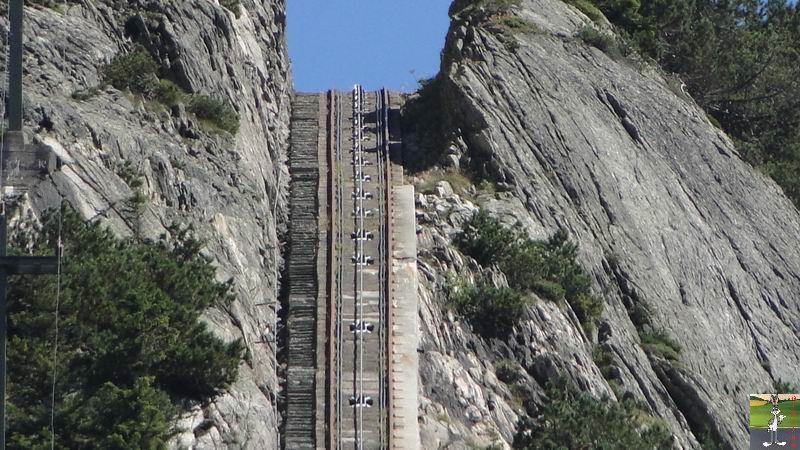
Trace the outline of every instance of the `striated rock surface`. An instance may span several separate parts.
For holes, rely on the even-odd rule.
[[[451,238],[476,204],[466,201],[467,190],[436,189],[418,198],[423,350],[421,357],[421,422],[424,448],[453,448],[510,443],[519,409],[505,383],[498,383],[493,365],[505,357],[521,364],[533,399],[540,398],[544,381],[557,370],[565,373],[593,395],[615,395],[591,357],[594,346],[600,344],[614,353],[616,382],[670,425],[680,448],[698,448],[702,433],[733,448],[743,448],[748,440],[748,394],[769,391],[778,380],[799,382],[794,370],[800,363],[800,246],[800,215],[776,184],[741,160],[728,137],[709,123],[703,111],[667,77],[648,65],[627,59],[614,59],[579,39],[580,30],[592,21],[560,0],[525,0],[512,12],[529,26],[503,35],[492,21],[475,14],[455,14],[447,38],[440,77],[461,147],[441,157],[442,164],[452,167],[455,160],[509,191],[474,200],[509,222],[519,219],[535,238],[543,238],[562,227],[579,246],[579,261],[592,275],[595,291],[606,303],[598,333],[584,334],[571,311],[538,301],[506,343],[479,339],[445,307],[442,289],[447,272],[470,274],[480,270],[474,262],[453,250]],[[647,355],[628,312],[644,304],[651,310],[654,325],[665,328],[683,347],[677,364]]]
[[[233,278],[237,299],[228,310],[211,309],[204,315],[213,330],[224,339],[243,338],[248,355],[231,390],[209,404],[193,406],[180,420],[182,431],[175,439],[175,447],[213,449],[274,448],[277,437],[276,401],[275,332],[279,268],[282,264],[279,237],[285,227],[288,174],[285,167],[291,90],[289,63],[285,45],[284,0],[242,1],[238,16],[211,0],[190,2],[85,2],[52,9],[25,8],[25,123],[31,139],[51,145],[63,161],[62,169],[30,191],[23,212],[35,214],[66,199],[87,219],[102,221],[123,237],[137,232],[146,238],[158,238],[171,223],[192,224],[207,242],[207,252],[216,262],[220,281]],[[131,48],[136,41],[155,55],[163,73],[187,92],[209,95],[232,104],[241,118],[239,131],[235,136],[213,130],[187,115],[183,106],[170,110],[153,102],[145,102],[110,87],[100,87],[99,69],[120,52]],[[133,200],[137,189],[144,197],[144,203]],[[7,32],[7,18],[1,17],[0,28]]]

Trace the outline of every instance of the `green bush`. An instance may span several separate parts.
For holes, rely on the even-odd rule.
[[[519,227],[507,227],[481,209],[465,224],[462,232],[456,239],[456,245],[466,254],[472,257],[484,267],[496,266],[505,274],[510,287],[524,293],[534,292],[545,298],[556,301],[564,299],[572,307],[582,324],[587,330],[592,328],[602,313],[603,307],[601,300],[591,294],[591,283],[587,274],[576,262],[577,246],[569,241],[566,232],[559,231],[546,241],[534,241]]]
[[[485,17],[503,14],[507,14],[513,8],[521,5],[521,0],[457,0],[450,5],[449,16],[459,15],[463,16],[473,16],[479,12],[483,13]]]
[[[648,354],[659,356],[670,361],[678,361],[680,356],[681,348],[680,344],[674,339],[663,329],[647,330],[639,333],[643,348],[648,352]]]
[[[473,258],[480,264],[485,267],[496,265],[501,269],[508,265],[506,259],[511,257],[513,253],[517,253],[520,244],[521,234],[519,229],[507,227],[482,209],[473,215],[469,221],[465,223],[462,232],[457,236],[456,243],[460,250]]]
[[[237,112],[228,104],[220,100],[204,95],[194,95],[188,106],[188,111],[194,114],[198,119],[219,129],[234,134],[238,131],[239,125],[239,117]]]
[[[586,25],[579,31],[578,36],[581,40],[587,44],[597,48],[613,58],[618,58],[622,56],[622,52],[616,39],[613,35],[599,30],[591,25]]]
[[[119,90],[129,90],[149,97],[153,95],[158,87],[158,79],[157,74],[158,66],[148,51],[139,44],[132,50],[126,54],[117,55],[109,64],[101,68],[100,72],[104,81]]]
[[[462,281],[453,283],[448,287],[448,294],[449,302],[456,312],[470,324],[475,332],[484,337],[488,338],[508,336],[524,314],[527,303],[526,297],[516,290],[511,288],[497,288],[489,281],[483,278],[477,278],[474,284],[468,284]]]
[[[417,134],[421,147],[427,149],[416,158],[410,158],[406,163],[406,170],[413,172],[418,172],[426,169],[438,162],[454,138],[456,128],[454,118],[456,106],[450,96],[450,92],[446,87],[447,80],[443,75],[428,79],[420,80],[417,94],[413,96],[404,104],[402,112],[404,127],[410,128],[409,133]]]
[[[609,379],[611,367],[615,364],[614,354],[610,351],[600,345],[596,345],[593,350],[593,360],[595,364],[600,370],[602,374],[605,379]]]
[[[631,321],[638,330],[642,330],[649,326],[652,326],[652,313],[649,306],[643,302],[637,300],[628,310],[628,314]]]
[[[174,239],[150,244],[135,240],[119,240],[97,224],[87,225],[69,208],[63,216],[63,254],[55,416],[56,448],[162,449],[173,432],[174,417],[183,401],[207,402],[235,380],[243,349],[240,341],[225,343],[213,335],[199,319],[201,314],[212,305],[226,307],[231,300],[230,285],[215,282],[215,267],[200,252],[202,243],[193,237],[191,230],[171,228]],[[9,284],[8,407],[8,437],[11,449],[49,449],[50,396],[53,365],[55,276],[14,276]],[[32,247],[35,254],[51,254],[57,240],[58,220],[54,214],[47,214],[40,234],[14,234],[11,244],[15,254]]]
[[[603,13],[589,0],[563,0],[567,3],[575,7],[584,14],[595,23],[600,23],[603,21],[604,17]]]
[[[164,105],[170,107],[180,103],[186,102],[189,97],[185,92],[172,81],[165,79],[159,79],[155,94],[155,99]]]
[[[673,438],[666,426],[643,412],[639,405],[632,401],[618,403],[606,398],[598,400],[585,393],[579,393],[567,379],[560,377],[547,383],[545,391],[547,398],[544,402],[540,412],[542,416],[541,420],[520,423],[513,444],[513,449],[528,450],[595,449],[671,449]]]
[[[123,180],[127,184],[132,188],[137,188],[143,186],[143,176],[140,171],[136,168],[134,166],[129,160],[125,160],[122,165],[117,167],[117,173]]]
[[[497,24],[513,33],[540,33],[541,29],[536,26],[533,22],[524,19],[517,16],[507,15],[498,17],[495,21]]]
[[[542,297],[550,300],[557,301],[564,300],[566,291],[559,283],[547,280],[536,280],[532,286],[532,290]]]
[[[774,385],[774,392],[779,393],[800,393],[800,390],[797,389],[796,385],[782,380],[777,380]]]
[[[513,360],[505,358],[495,362],[495,373],[498,379],[503,382],[509,384],[514,383],[519,380],[519,365]]]
[[[519,48],[519,43],[515,37],[519,34],[534,34],[542,32],[534,23],[513,15],[500,15],[492,18],[491,22],[496,26],[489,28],[498,32],[498,36],[500,40],[508,50],[513,52]]]

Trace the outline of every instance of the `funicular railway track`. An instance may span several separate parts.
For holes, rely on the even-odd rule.
[[[387,148],[382,123],[387,115],[384,92],[368,95],[358,85],[349,96],[339,94],[334,109],[339,112],[335,123],[340,127],[331,133],[337,137],[333,172],[337,180],[334,203],[340,206],[337,240],[333,244],[342,249],[337,260],[336,295],[332,300],[337,313],[335,317],[335,351],[330,352],[329,366],[337,368],[332,376],[335,392],[329,402],[335,407],[334,430],[330,437],[333,449],[375,449],[388,448],[387,351],[387,238],[386,234],[387,204]],[[347,135],[350,141],[342,142]]]
[[[389,155],[389,94],[385,91],[366,93],[357,85],[351,93],[332,92],[296,99],[292,133],[293,144],[291,164],[293,177],[290,239],[288,335],[287,405],[283,449],[321,448],[368,450],[389,448],[390,436],[390,318],[391,238],[391,175]],[[314,225],[318,229],[316,241],[308,236]],[[313,250],[295,250],[295,245],[309,245]],[[315,203],[308,200],[311,192],[318,193]],[[308,185],[314,176],[318,177],[315,186]],[[317,123],[316,133],[310,125],[315,119]],[[295,254],[303,260],[293,261]]]

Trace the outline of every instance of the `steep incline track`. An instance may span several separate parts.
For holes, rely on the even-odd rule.
[[[391,306],[393,259],[391,231],[395,219],[392,213],[393,183],[399,169],[390,159],[390,95],[385,91],[367,94],[358,86],[350,93],[329,92],[325,95],[297,95],[292,130],[292,196],[289,277],[287,402],[283,448],[289,449],[388,449],[392,440],[390,425],[393,375],[400,373],[393,369]],[[402,335],[416,335],[415,322],[405,320]],[[413,229],[413,206],[402,217]],[[416,396],[404,395],[404,405],[416,406]],[[413,445],[391,445],[395,448],[417,448]],[[409,430],[408,426],[394,422],[398,429]],[[416,311],[416,301],[406,304]],[[400,147],[395,135],[394,148]]]

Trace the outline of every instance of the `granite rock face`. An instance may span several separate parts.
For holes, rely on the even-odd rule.
[[[53,9],[25,8],[25,123],[30,140],[49,144],[61,158],[61,169],[29,190],[22,212],[36,214],[66,198],[87,220],[100,220],[122,237],[137,233],[146,238],[158,238],[171,223],[191,224],[208,243],[206,251],[216,261],[219,281],[233,278],[237,299],[228,310],[211,309],[203,316],[215,333],[225,339],[243,338],[249,357],[240,367],[240,376],[228,392],[206,405],[194,407],[179,420],[183,432],[175,438],[175,447],[212,449],[274,448],[277,437],[275,345],[278,281],[282,260],[279,238],[285,227],[288,174],[286,169],[291,83],[285,39],[284,0],[243,1],[237,15],[214,2],[202,0],[197,2],[86,2]],[[213,96],[234,106],[240,117],[240,130],[235,136],[214,130],[187,114],[183,105],[171,109],[101,85],[100,68],[120,52],[130,49],[138,42],[155,55],[162,72],[187,92]],[[1,17],[0,28],[7,32],[7,18]],[[133,201],[137,189],[146,201]]]
[[[579,261],[593,277],[594,289],[607,305],[597,332],[583,333],[570,310],[538,301],[507,342],[488,342],[476,337],[445,308],[442,287],[447,272],[475,273],[477,265],[454,250],[451,242],[467,191],[446,202],[442,190],[418,197],[423,348],[421,360],[421,419],[425,448],[465,448],[472,444],[510,443],[516,417],[506,386],[495,379],[492,364],[509,358],[523,368],[532,399],[540,397],[542,383],[557,370],[594,395],[614,394],[592,359],[592,347],[599,344],[615,354],[614,377],[624,391],[642,401],[674,431],[679,448],[697,448],[704,432],[732,448],[742,448],[748,440],[748,394],[771,391],[777,381],[799,382],[794,369],[800,362],[800,246],[800,215],[776,184],[741,160],[729,138],[708,121],[703,111],[678,87],[680,82],[639,61],[611,57],[581,40],[579,31],[592,21],[560,0],[525,0],[512,13],[529,24],[525,29],[504,34],[491,22],[456,13],[447,37],[441,77],[463,152],[460,162],[509,191],[477,202],[502,218],[521,221],[534,238],[544,238],[561,228],[579,245]],[[654,326],[667,330],[683,347],[676,364],[646,354],[630,314],[640,304],[650,308]]]

